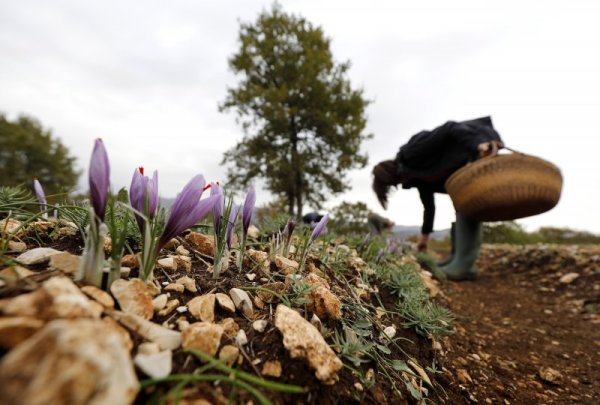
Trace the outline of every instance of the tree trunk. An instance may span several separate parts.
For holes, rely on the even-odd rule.
[[[298,219],[302,217],[303,206],[302,195],[302,174],[300,170],[296,168],[295,176],[296,174],[296,195],[297,213]]]
[[[294,199],[296,204],[296,214],[299,219],[302,215],[302,176],[298,154],[298,137],[295,122],[295,117],[291,116],[290,119],[291,163],[292,173],[292,184],[290,184],[291,194],[291,205],[293,211]]]
[[[293,216],[294,216],[294,205],[295,201],[294,200],[294,196],[292,192],[288,192],[287,195],[288,213],[288,215]]]

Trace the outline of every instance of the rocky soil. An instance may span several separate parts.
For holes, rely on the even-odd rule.
[[[459,283],[447,282],[442,287],[457,318],[455,325],[456,334],[450,337],[452,347],[444,353],[445,376],[448,388],[462,393],[462,403],[506,404],[600,404],[600,246],[533,246],[519,247],[503,245],[484,246],[478,264],[480,271],[477,281]]]
[[[343,273],[336,273],[320,258],[310,255],[306,271],[298,276],[295,258],[269,254],[258,246],[249,254],[242,273],[233,264],[216,280],[211,277],[212,238],[193,232],[172,241],[159,261],[154,282],[147,286],[137,278],[137,261],[134,254],[123,259],[122,277],[107,292],[72,281],[78,268],[83,242],[68,224],[40,223],[18,242],[10,242],[7,255],[13,262],[0,271],[0,403],[25,404],[111,404],[148,403],[161,398],[188,404],[259,403],[261,397],[276,403],[417,403],[414,396],[423,396],[428,403],[553,404],[598,404],[600,365],[600,247],[524,246],[485,246],[479,259],[480,276],[475,282],[434,282],[425,270],[418,270],[434,299],[448,305],[455,313],[454,333],[441,340],[428,339],[403,326],[398,314],[373,312],[374,342],[385,343],[384,333],[394,337],[400,346],[389,345],[390,358],[401,359],[403,384],[395,388],[373,362],[364,362],[356,373],[342,363],[340,353],[331,348],[333,333],[343,319],[356,318],[356,307],[393,309],[398,299],[384,287],[364,285],[360,279],[370,270],[354,250],[344,245],[321,246],[324,253],[343,257]],[[295,386],[296,392],[283,392],[254,385],[248,375]],[[302,295],[293,295],[299,279],[311,288]],[[410,253],[396,260],[415,262]],[[281,300],[296,299],[291,310]],[[204,356],[212,356],[222,361],[217,365]],[[249,381],[250,389],[235,384]]]

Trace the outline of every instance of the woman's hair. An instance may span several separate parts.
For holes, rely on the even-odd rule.
[[[372,187],[380,203],[385,210],[387,208],[388,194],[391,186],[396,186],[401,183],[399,176],[396,173],[397,166],[394,160],[387,160],[381,162],[374,167],[372,171],[374,176],[373,179]]]

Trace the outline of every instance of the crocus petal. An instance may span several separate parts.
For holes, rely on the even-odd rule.
[[[143,176],[141,168],[136,168],[133,173],[132,180],[130,187],[129,195],[130,203],[133,208],[141,213],[144,213],[144,208],[145,202],[144,195],[146,187],[147,179]],[[143,235],[144,229],[144,220],[139,214],[135,213],[135,218],[139,228]]]
[[[108,157],[102,140],[98,138],[95,143],[91,158],[89,172],[90,201],[96,215],[100,221],[104,220],[106,205],[108,197],[109,186],[110,168]]]
[[[177,196],[173,205],[171,208],[171,216],[175,213],[183,213],[190,212],[195,207],[203,193],[203,189],[206,183],[204,177],[201,175],[197,175],[191,179]]]
[[[149,202],[149,210],[148,215],[151,219],[155,217],[158,206],[158,174],[156,170],[153,173],[152,179],[148,181],[147,185],[147,189]]]
[[[227,246],[230,250],[231,248],[233,234],[233,232],[238,216],[240,210],[240,206],[235,205],[231,207],[231,209],[228,221],[226,233],[226,240]]]
[[[218,196],[212,196],[203,200],[197,201],[195,205],[189,210],[182,211],[178,210],[173,210],[170,215],[164,230],[160,238],[158,246],[159,251],[168,241],[177,236],[187,229],[199,222],[208,215],[218,201]]]
[[[35,193],[39,203],[42,205],[40,210],[44,210],[46,208],[44,207],[47,203],[47,202],[44,191],[41,185],[41,184],[37,178],[34,178],[34,181],[33,181]]]
[[[255,189],[252,184],[248,189],[243,207],[242,216],[242,223],[243,235],[245,236],[249,227],[251,220],[256,200],[256,193]]]
[[[379,263],[381,259],[382,259],[385,252],[385,251],[382,247],[378,252],[376,256],[376,262]]]
[[[325,214],[322,218],[317,224],[314,229],[311,235],[310,240],[311,242],[315,240],[325,229],[329,218],[329,214]]]
[[[359,248],[360,249],[364,248],[366,246],[370,239],[371,234],[370,232],[366,234],[366,235],[362,241]]]
[[[197,175],[191,179],[177,196],[173,205],[166,225],[161,237],[161,243],[165,243],[185,230],[196,223],[200,219],[194,219],[193,211],[197,209],[203,190],[206,181],[202,175]],[[214,203],[209,207],[212,209]],[[193,222],[186,226],[191,221]]]

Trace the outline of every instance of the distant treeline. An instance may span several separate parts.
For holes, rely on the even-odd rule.
[[[580,231],[567,228],[547,227],[543,227],[534,232],[528,232],[524,230],[522,226],[512,221],[507,222],[484,224],[483,231],[483,237],[484,243],[532,244],[539,243],[570,244],[593,244],[600,243],[600,235],[596,235],[586,231]]]

